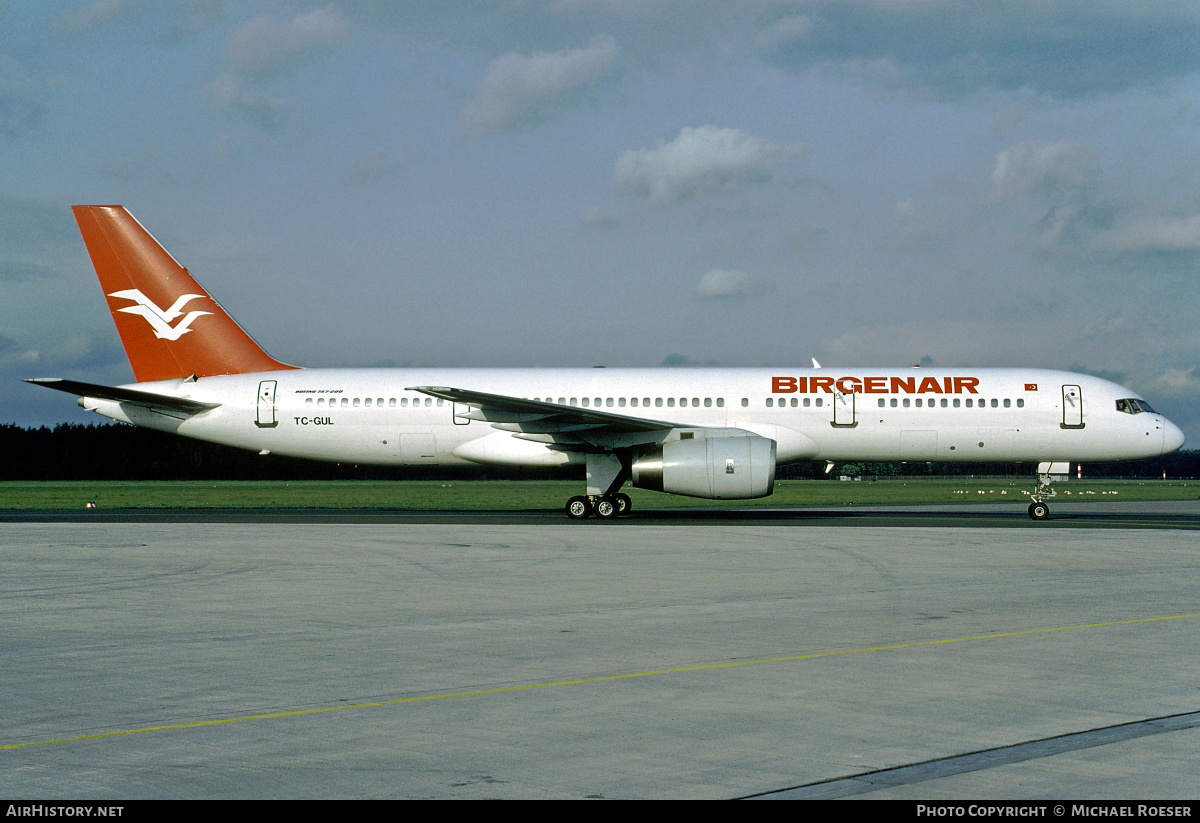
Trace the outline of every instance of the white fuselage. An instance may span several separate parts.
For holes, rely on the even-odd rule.
[[[209,412],[180,416],[113,401],[82,397],[81,405],[114,419],[204,440],[286,456],[381,465],[456,465],[479,463],[534,467],[584,463],[585,455],[517,437],[482,420],[468,418],[469,407],[408,390],[415,386],[459,387],[668,423],[669,440],[692,428],[741,429],[776,441],[779,463],[808,460],[985,462],[1126,460],[1157,456],[1181,447],[1183,433],[1162,415],[1119,403],[1139,395],[1109,381],[1081,374],[1037,369],[803,369],[783,368],[403,369],[303,369],[132,384],[130,388],[221,404]]]

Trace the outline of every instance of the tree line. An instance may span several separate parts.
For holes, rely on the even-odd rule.
[[[583,476],[582,468],[529,470],[498,467],[388,467],[324,462],[257,453],[121,424],[62,424],[51,427],[27,428],[0,424],[0,480],[205,480],[468,479],[574,478]],[[818,478],[846,475],[877,477],[892,476],[991,475],[1032,476],[1035,467],[1030,464],[912,463],[837,463],[828,474],[824,463],[803,463],[780,467],[776,475],[782,479]],[[1152,459],[1111,463],[1088,463],[1083,466],[1084,477],[1147,477],[1192,478],[1200,476],[1200,450],[1190,450]]]
[[[24,428],[13,425],[0,425],[0,480],[325,480],[348,479],[376,480],[403,479],[507,479],[563,476],[550,471],[531,472],[495,467],[393,467],[335,463],[279,456],[230,447],[122,424],[63,424],[52,427]]]

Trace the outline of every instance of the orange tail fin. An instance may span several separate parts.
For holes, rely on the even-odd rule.
[[[138,383],[166,379],[296,369],[271,358],[122,206],[79,205],[72,208]]]

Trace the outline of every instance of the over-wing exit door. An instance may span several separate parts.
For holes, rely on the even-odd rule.
[[[849,428],[856,426],[856,392],[839,392],[833,394],[833,426]]]

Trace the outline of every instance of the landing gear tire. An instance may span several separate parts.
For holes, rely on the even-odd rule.
[[[618,507],[618,513],[622,515],[628,514],[631,510],[632,506],[631,498],[626,494],[622,493],[617,493],[615,497]]]
[[[574,496],[568,500],[565,509],[568,518],[576,520],[587,519],[592,513],[592,506],[588,498],[584,496]]]
[[[1035,520],[1044,520],[1048,519],[1049,513],[1048,505],[1042,502],[1034,502],[1030,504],[1028,511],[1030,517]]]
[[[595,503],[594,512],[598,518],[606,520],[615,518],[619,512],[619,505],[617,501],[612,498],[605,497],[600,499]]]

